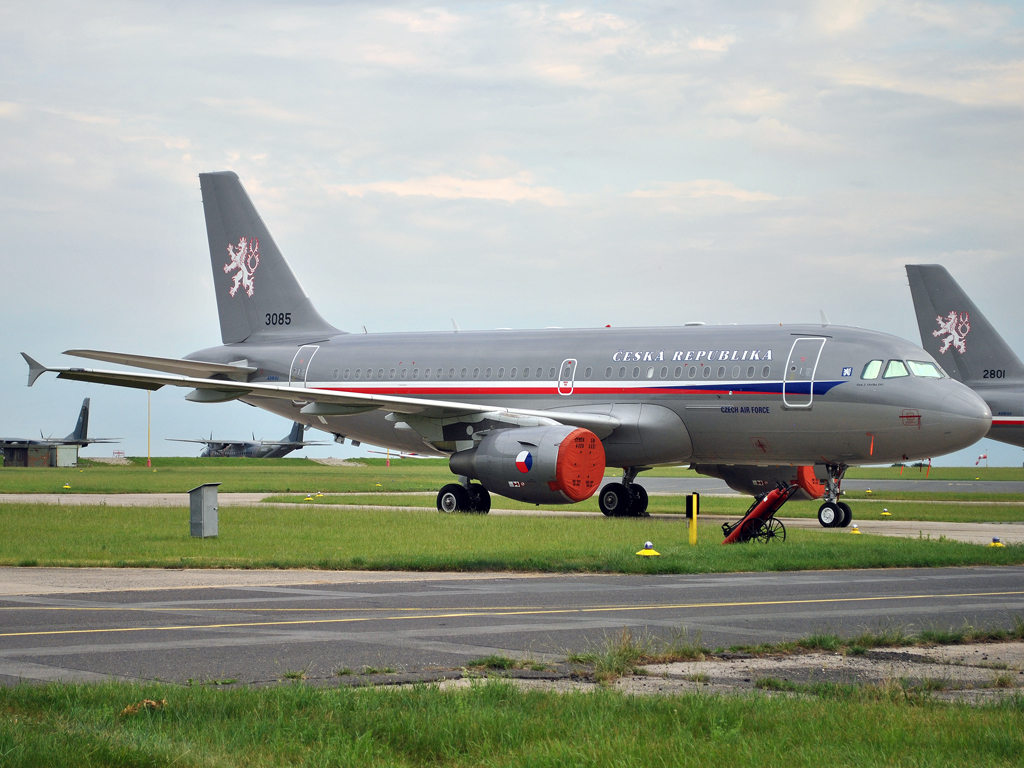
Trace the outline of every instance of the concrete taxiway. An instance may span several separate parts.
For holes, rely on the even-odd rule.
[[[568,650],[586,650],[624,627],[668,640],[683,630],[709,647],[787,640],[822,631],[846,635],[897,625],[907,631],[964,624],[1013,627],[1014,617],[1024,614],[1024,567],[976,568],[657,576],[343,573],[308,571],[175,571],[123,569],[0,569],[0,583],[6,584],[0,603],[0,682],[103,679],[232,680],[247,683],[273,682],[297,670],[326,683],[340,669],[387,668],[403,671],[457,667],[492,653],[548,660],[564,659]]]

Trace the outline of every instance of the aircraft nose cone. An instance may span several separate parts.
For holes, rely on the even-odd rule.
[[[985,436],[991,427],[992,413],[986,402],[972,391],[965,387],[961,390],[952,392],[943,399],[939,408],[944,429],[952,438],[960,438],[963,442],[961,447],[966,447]]]

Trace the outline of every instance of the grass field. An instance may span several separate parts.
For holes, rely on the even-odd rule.
[[[881,512],[885,509],[889,511],[893,520],[904,520],[946,522],[978,522],[1003,523],[1024,521],[1024,503],[959,502],[938,504],[925,502],[877,501],[852,501],[855,520],[882,519]],[[304,505],[411,507],[436,509],[435,495],[386,493],[313,497],[310,502],[305,495],[271,495],[264,498],[267,503],[292,503]],[[707,515],[725,515],[739,519],[749,508],[752,499],[745,497],[705,496],[701,499],[701,513]],[[492,496],[493,509],[536,510],[565,510],[599,512],[595,497],[571,506],[534,505]],[[655,514],[685,514],[685,496],[650,496],[648,511]],[[779,517],[816,518],[821,501],[790,501],[784,507]]]
[[[219,510],[219,537],[206,539],[190,538],[187,508],[24,505],[0,505],[0,565],[291,568],[457,571],[501,570],[556,572],[683,573],[1014,564],[1024,563],[1024,546],[991,548],[952,541],[849,535],[841,531],[791,530],[786,543],[721,546],[722,532],[715,524],[702,524],[697,547],[690,547],[684,521],[647,519],[476,516],[397,511],[364,511],[314,505],[279,508],[226,507]],[[648,539],[663,556],[645,559],[634,555]]]
[[[321,689],[297,684],[261,689],[213,690],[208,688],[126,684],[22,686],[0,689],[0,762],[11,768],[34,766],[258,766],[281,765],[342,766],[579,766],[852,766],[1018,766],[1024,763],[1023,701],[1018,697],[996,705],[976,707],[938,703],[925,695],[910,695],[898,685],[860,689],[827,686],[808,696],[627,696],[608,690],[585,693],[523,692],[507,682],[492,681],[454,692],[423,685],[405,689]]]
[[[0,493],[153,493],[184,492],[204,482],[222,482],[220,491],[279,493],[319,491],[327,492],[436,491],[443,485],[454,480],[444,459],[417,459],[393,460],[388,468],[385,459],[359,459],[346,466],[326,466],[307,459],[172,458],[153,458],[153,468],[146,468],[144,459],[132,459],[131,466],[119,466],[85,461],[80,468],[0,468]],[[1024,468],[933,468],[929,479],[952,482],[966,480],[1024,480]],[[850,478],[896,479],[900,477],[898,468],[853,468],[847,473]],[[663,467],[646,472],[640,477],[700,477],[690,469]],[[961,498],[979,500],[987,498],[976,494],[923,494],[919,492],[887,493],[887,498],[933,496],[938,499]],[[906,468],[902,479],[924,479],[924,473],[915,468]],[[1022,495],[995,494],[993,500],[1024,500]],[[620,470],[608,470],[606,476],[620,477]],[[851,498],[867,495],[859,492],[850,494]],[[67,491],[62,488],[65,483],[71,486]]]

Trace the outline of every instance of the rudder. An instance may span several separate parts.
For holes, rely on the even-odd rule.
[[[943,367],[950,376],[970,386],[1024,381],[1024,364],[942,265],[906,265],[907,273],[923,346]]]
[[[283,335],[298,337],[327,336],[341,333],[321,317],[301,287],[235,173],[226,171],[199,174],[222,337],[225,344]]]
[[[90,398],[86,397],[83,401],[76,426],[72,433],[65,438],[66,440],[85,441],[87,439],[90,405]]]

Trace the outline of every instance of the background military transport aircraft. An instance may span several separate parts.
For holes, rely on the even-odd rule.
[[[199,457],[281,458],[294,451],[310,445],[323,445],[328,443],[320,442],[303,442],[304,425],[299,422],[294,422],[289,435],[278,441],[258,440],[242,440],[230,441],[209,439],[182,439],[168,438],[172,441],[198,443],[205,446]]]
[[[827,496],[818,518],[828,526],[848,522],[848,507],[838,501],[839,484],[847,465],[904,461],[935,456],[969,446],[988,431],[992,416],[984,401],[959,382],[947,377],[924,350],[902,339],[863,329],[826,325],[563,329],[512,331],[349,334],[330,326],[310,303],[234,172],[201,173],[200,178],[223,344],[174,359],[92,350],[69,350],[67,354],[164,372],[160,374],[75,368],[48,368],[29,358],[29,384],[48,369],[62,378],[154,390],[169,385],[191,388],[185,399],[198,402],[240,400],[325,431],[395,450],[449,456],[451,470],[463,480],[440,489],[437,508],[448,511],[487,512],[491,493],[531,503],[573,503],[599,492],[600,509],[607,515],[645,515],[647,496],[636,474],[655,465],[689,463],[746,490],[805,467],[800,476],[813,493]],[[622,480],[601,487],[606,466],[623,468]]]
[[[105,443],[118,442],[121,438],[88,438],[88,428],[90,408],[90,398],[84,398],[76,425],[72,432],[64,438],[43,437],[41,432],[39,438],[22,438],[8,437],[0,438],[0,449],[5,450],[33,447],[43,447],[75,445],[83,448],[93,443]]]
[[[940,265],[906,265],[907,272],[923,345],[952,377],[970,387],[988,403],[993,415],[991,428],[987,437],[1024,448],[1024,364],[1008,345],[944,267]]]

